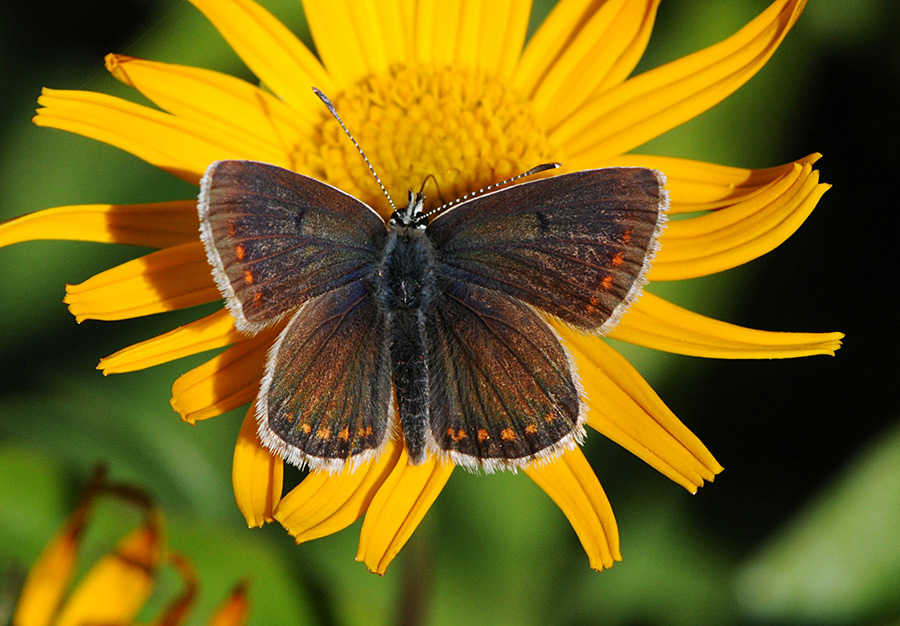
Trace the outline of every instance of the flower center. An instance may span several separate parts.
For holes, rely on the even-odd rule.
[[[529,103],[496,79],[452,69],[415,66],[396,66],[384,74],[367,78],[341,94],[330,95],[338,112],[365,152],[396,205],[405,207],[409,188],[418,191],[425,183],[426,208],[432,208],[551,160],[548,140]],[[359,198],[387,217],[391,210],[382,192],[353,145],[323,107],[323,117],[316,140],[320,160],[313,158],[310,167],[327,182]]]

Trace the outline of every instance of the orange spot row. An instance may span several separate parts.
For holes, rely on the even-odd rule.
[[[452,440],[457,442],[463,439],[468,437],[467,433],[463,429],[459,429],[458,432],[451,427],[446,430],[448,435]]]

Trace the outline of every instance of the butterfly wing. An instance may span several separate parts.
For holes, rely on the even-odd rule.
[[[434,446],[448,453],[456,464],[488,470],[520,467],[536,459],[551,457],[581,441],[583,434],[583,418],[578,389],[568,357],[552,329],[531,307],[507,295],[468,282],[439,279],[437,298],[427,312],[424,327],[429,388],[429,427]]]
[[[296,310],[270,351],[257,403],[258,431],[262,442],[272,451],[295,465],[335,471],[368,459],[384,446],[389,432],[392,396],[385,314],[376,299],[371,284],[387,232],[384,222],[373,210],[347,194],[314,179],[267,164],[248,161],[223,161],[212,164],[202,179],[199,206],[201,234],[216,281],[240,330],[254,333]]]
[[[351,196],[322,182],[272,165],[249,161],[221,161],[210,165],[202,181],[198,205],[201,234],[215,278],[240,331],[257,332],[315,296],[359,280],[375,271],[378,255],[384,244],[386,229],[383,221],[373,210]]]
[[[257,403],[258,433],[265,446],[294,465],[339,472],[347,462],[354,466],[376,455],[387,441],[392,421],[392,393],[388,338],[387,319],[368,281],[356,281],[307,301],[288,323],[271,350]]]
[[[434,219],[426,231],[440,258],[438,273],[511,295],[577,327],[603,333],[611,329],[627,306],[639,295],[655,251],[668,206],[664,175],[646,168],[607,168],[576,172],[517,185],[467,201]]]

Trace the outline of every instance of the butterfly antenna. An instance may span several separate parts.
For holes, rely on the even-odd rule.
[[[333,104],[325,94],[317,88],[312,87],[313,92],[319,97],[339,124],[359,152],[388,201],[392,209],[396,212],[396,207],[382,182],[371,163],[362,149],[338,114]]]
[[[541,172],[561,167],[561,163],[554,162],[539,165],[515,176],[499,182],[492,184],[442,205],[421,216],[420,219],[426,218],[434,214],[452,207],[473,197],[511,183],[526,177],[534,175]]]

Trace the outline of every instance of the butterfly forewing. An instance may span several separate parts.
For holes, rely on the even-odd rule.
[[[260,438],[267,447],[295,465],[338,471],[347,463],[362,462],[383,446],[389,433],[392,411],[392,389],[386,316],[366,281],[358,281],[309,300],[291,319],[271,351],[257,405]]]
[[[361,280],[373,272],[386,235],[385,223],[374,211],[358,200],[320,181],[271,165],[247,161],[221,161],[210,166],[202,182],[199,203],[201,233],[215,277],[240,330],[254,332],[276,321],[311,298],[341,286]]]
[[[568,357],[553,331],[529,306],[504,294],[465,282],[439,279],[439,296],[426,314],[425,333],[430,397],[429,418],[430,433],[437,447],[448,452],[455,462],[470,467],[481,467],[489,471],[505,467],[521,467],[533,460],[551,456],[581,440],[583,433],[580,398]]]
[[[664,220],[668,202],[662,173],[643,168],[609,168],[576,172],[522,184],[466,201],[435,219],[426,229],[441,262],[437,273],[506,293],[580,328],[607,331],[642,287]]]

